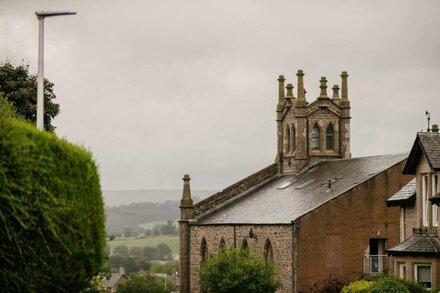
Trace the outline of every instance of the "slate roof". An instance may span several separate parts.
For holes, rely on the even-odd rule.
[[[110,279],[106,279],[105,277],[104,282],[103,282],[107,289],[108,288],[114,288],[121,279],[124,278],[126,279],[127,278],[126,276],[119,273],[112,273]]]
[[[407,203],[411,203],[415,201],[416,189],[416,180],[415,178],[412,180],[399,191],[396,193],[386,201],[388,207],[389,206],[399,206]]]
[[[439,254],[440,250],[440,240],[437,235],[431,235],[415,234],[410,237],[396,246],[386,251],[391,255],[420,254],[428,254],[430,255],[435,254]]]
[[[407,153],[348,159],[322,160],[312,165],[296,174],[279,176],[243,194],[196,218],[192,225],[221,224],[284,224],[288,224],[300,217],[359,184],[373,177],[377,174],[401,162],[407,158]],[[331,189],[327,184],[331,179]]]
[[[429,164],[431,168],[435,171],[440,171],[440,133],[426,132],[419,132],[414,143],[409,155],[408,160],[404,169],[403,174],[415,174],[415,169],[418,163],[419,158],[422,152],[426,155]]]

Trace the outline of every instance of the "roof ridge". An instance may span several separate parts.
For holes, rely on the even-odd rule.
[[[434,244],[432,240],[430,235],[428,235],[428,237],[429,241],[432,246],[432,248],[435,250],[433,251],[439,252],[435,245]]]

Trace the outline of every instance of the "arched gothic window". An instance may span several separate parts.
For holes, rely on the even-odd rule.
[[[264,259],[266,263],[272,262],[273,260],[273,252],[271,243],[269,239],[267,239],[265,244],[264,251]]]
[[[315,124],[312,130],[312,149],[315,150],[319,150],[320,148],[320,132],[319,128],[317,124]]]
[[[226,245],[224,240],[223,237],[220,241],[219,247],[219,251],[220,251],[226,248]]]
[[[286,154],[290,153],[290,144],[291,142],[290,129],[288,125],[286,125],[286,139],[285,152]]]
[[[203,238],[201,244],[200,254],[201,260],[202,263],[206,261],[208,257],[208,252],[207,243],[205,239],[206,238]]]
[[[246,239],[243,239],[242,246],[241,244],[241,249],[246,250],[248,249],[248,243]]]
[[[291,131],[291,151],[294,152],[295,152],[296,148],[296,135],[295,126],[296,125],[292,124]]]
[[[326,133],[326,150],[333,150],[334,148],[334,130],[331,124],[327,126]]]

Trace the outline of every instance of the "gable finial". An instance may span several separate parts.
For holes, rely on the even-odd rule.
[[[429,113],[426,109],[425,114],[426,117],[427,115],[427,122],[428,126],[427,128],[427,132],[430,132],[430,111]]]

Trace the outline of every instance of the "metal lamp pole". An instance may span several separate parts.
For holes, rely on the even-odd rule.
[[[35,12],[36,15],[39,21],[39,41],[38,64],[38,75],[37,79],[38,83],[37,90],[37,115],[36,124],[38,129],[44,129],[44,18],[46,17],[66,15],[73,15],[77,12],[48,12],[42,11],[40,12]]]

